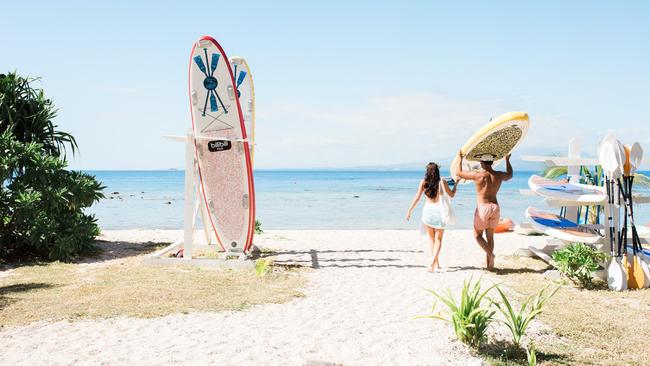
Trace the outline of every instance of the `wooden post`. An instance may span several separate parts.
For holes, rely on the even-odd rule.
[[[194,209],[196,186],[195,161],[194,140],[193,133],[189,131],[185,143],[185,175],[184,186],[185,190],[184,199],[184,247],[183,258],[190,260],[192,259],[193,249],[193,237],[195,221],[194,213]]]

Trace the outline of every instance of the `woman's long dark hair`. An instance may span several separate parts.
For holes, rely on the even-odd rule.
[[[426,166],[426,170],[424,178],[424,192],[427,197],[434,199],[437,197],[439,191],[440,177],[439,166],[435,163],[431,162]]]

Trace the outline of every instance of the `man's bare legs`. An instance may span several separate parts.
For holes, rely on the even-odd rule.
[[[433,259],[428,272],[432,272],[439,268],[440,268],[439,259],[439,254],[441,249],[441,245],[444,233],[444,230],[439,229],[435,229],[430,227],[425,226],[429,240],[431,248]]]
[[[494,230],[493,228],[489,228],[485,230],[487,242],[487,246],[489,250],[487,261],[487,268],[490,269],[494,268],[495,257],[494,252]]]
[[[476,241],[481,248],[485,251],[486,255],[486,266],[488,269],[492,269],[494,265],[494,256],[493,252],[494,248],[494,239],[493,237],[494,233],[494,229],[480,230],[474,227],[474,236]],[[484,231],[485,233],[486,238],[483,237]]]

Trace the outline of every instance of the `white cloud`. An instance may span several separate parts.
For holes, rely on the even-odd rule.
[[[534,100],[520,97],[491,99],[453,98],[444,95],[423,92],[394,95],[376,96],[358,100],[356,105],[344,106],[290,104],[269,106],[258,105],[257,132],[257,144],[256,165],[261,168],[282,167],[343,167],[423,162],[432,160],[447,164],[465,141],[491,118],[513,110],[527,111],[531,119],[531,128],[526,139],[515,156],[526,153],[545,154],[566,152],[570,138],[579,136],[585,154],[594,156],[596,143],[611,129],[610,125],[587,124],[571,120],[559,113],[548,113],[549,108],[536,105]],[[631,139],[635,136],[643,142],[648,140],[650,129],[644,127],[630,128],[626,126],[613,131],[622,138]]]

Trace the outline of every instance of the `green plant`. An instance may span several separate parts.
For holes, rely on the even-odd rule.
[[[94,238],[100,233],[94,216],[86,214],[82,211],[103,197],[101,184],[92,176],[79,172],[66,170],[65,145],[76,151],[76,142],[71,135],[57,130],[52,120],[56,112],[51,102],[45,99],[43,91],[33,89],[29,84],[30,80],[9,73],[0,77],[0,259],[8,259],[35,256],[68,261],[77,254],[92,251]]]
[[[256,260],[255,265],[255,272],[257,276],[261,277],[272,271],[273,267],[273,260],[271,259],[262,259],[264,258]]]
[[[440,294],[433,290],[427,290],[431,293],[440,301],[447,306],[447,316],[444,316],[440,313],[427,316],[422,316],[418,318],[429,318],[441,320],[451,323],[453,326],[455,334],[460,341],[474,347],[478,347],[486,338],[486,332],[488,327],[493,319],[495,312],[490,306],[484,306],[483,303],[487,294],[495,285],[491,286],[483,291],[481,287],[481,279],[474,282],[465,280],[458,302],[448,288],[444,294]],[[435,311],[436,305],[434,302],[433,310]]]
[[[260,235],[258,234],[262,234],[264,231],[263,232],[261,221],[260,221],[256,219],[255,222],[255,234]]]
[[[520,347],[521,341],[526,332],[528,326],[542,311],[545,303],[557,292],[560,287],[559,285],[549,293],[546,292],[551,284],[550,283],[534,295],[529,297],[523,302],[518,311],[514,308],[503,291],[497,285],[496,289],[501,297],[501,302],[491,301],[494,305],[504,317],[504,320],[501,320],[511,331],[514,346]]]
[[[555,267],[565,276],[570,279],[573,283],[585,288],[590,288],[592,284],[593,273],[599,268],[599,263],[605,261],[608,257],[605,253],[581,243],[574,243],[562,249],[555,251],[552,255]]]
[[[536,348],[534,344],[531,344],[530,346],[526,348],[526,352],[527,362],[528,366],[535,366],[537,365],[536,352]]]
[[[57,114],[57,110],[51,101],[45,97],[43,89],[34,89],[31,84],[39,79],[33,79],[21,77],[15,73],[9,73],[5,75],[0,73],[0,133],[10,131],[19,142],[26,143],[35,142],[41,144],[42,149],[49,155],[65,157],[65,145],[69,146],[74,154],[77,149],[77,143],[73,136],[67,132],[59,131],[53,121]]]

